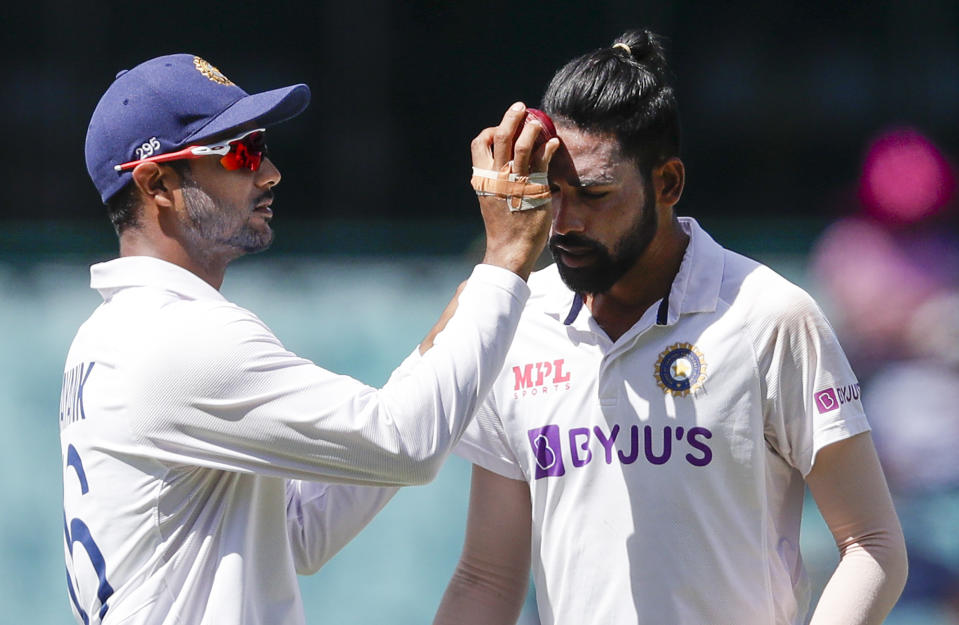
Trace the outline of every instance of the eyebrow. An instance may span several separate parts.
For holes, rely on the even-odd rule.
[[[619,181],[614,177],[610,175],[602,175],[590,178],[584,177],[579,178],[576,183],[572,185],[578,188],[582,188],[594,186],[602,186],[615,184]]]

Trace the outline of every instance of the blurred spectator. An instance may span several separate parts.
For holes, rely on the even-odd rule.
[[[959,447],[959,236],[956,219],[956,169],[933,142],[914,129],[895,129],[880,135],[867,149],[858,186],[859,203],[853,216],[841,218],[827,229],[813,250],[811,273],[824,301],[833,305],[830,315],[863,386],[863,400],[904,529],[910,556],[910,577],[899,605],[907,611],[911,604],[933,606],[947,623],[959,623],[959,466],[956,451]]]

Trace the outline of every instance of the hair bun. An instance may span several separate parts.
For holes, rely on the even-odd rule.
[[[612,47],[618,50],[622,49],[632,58],[641,63],[646,63],[658,67],[667,67],[664,41],[662,37],[647,29],[627,31],[615,40]]]

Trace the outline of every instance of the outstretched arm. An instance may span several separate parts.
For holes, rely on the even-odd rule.
[[[506,478],[474,465],[465,543],[459,562],[445,593],[435,618],[434,625],[515,625],[522,608],[528,586],[531,545],[531,505],[528,485],[524,482]]]
[[[152,328],[165,339],[153,338],[139,349],[130,378],[144,381],[135,394],[140,405],[130,405],[130,412],[143,416],[130,424],[135,434],[153,445],[155,459],[170,463],[188,462],[221,469],[253,472],[282,478],[387,486],[425,483],[433,479],[501,369],[530,290],[524,283],[544,246],[552,217],[548,199],[531,210],[511,211],[503,197],[488,195],[479,198],[487,235],[486,255],[457,297],[457,307],[429,349],[401,375],[378,390],[347,376],[337,375],[287,351],[264,323],[251,313],[226,302],[212,302],[200,320],[169,315],[165,326]],[[471,145],[476,167],[502,167],[523,179],[533,171],[542,178],[560,140],[554,139],[536,148],[536,125],[523,126],[525,107],[519,102],[506,113],[499,127],[485,130]],[[182,353],[198,354],[184,375]],[[525,194],[526,184],[507,188]],[[171,394],[181,401],[170,406]]]
[[[882,622],[895,604],[905,584],[907,573],[906,551],[903,535],[871,437],[867,432],[830,445],[821,450],[806,481],[835,540],[840,553],[840,562],[825,588],[809,625],[876,625]]]
[[[286,483],[287,505],[287,529],[297,573],[302,575],[315,573],[363,529],[398,491],[398,487],[379,487],[293,480]]]

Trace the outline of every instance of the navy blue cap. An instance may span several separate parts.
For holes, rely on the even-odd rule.
[[[251,95],[236,85],[208,62],[193,54],[173,54],[148,60],[129,70],[121,71],[102,97],[94,111],[88,127],[85,146],[85,155],[88,172],[104,203],[132,180],[131,172],[116,172],[115,165],[184,148],[203,139],[254,121],[261,128],[295,117],[309,105],[311,91],[304,83]]]

